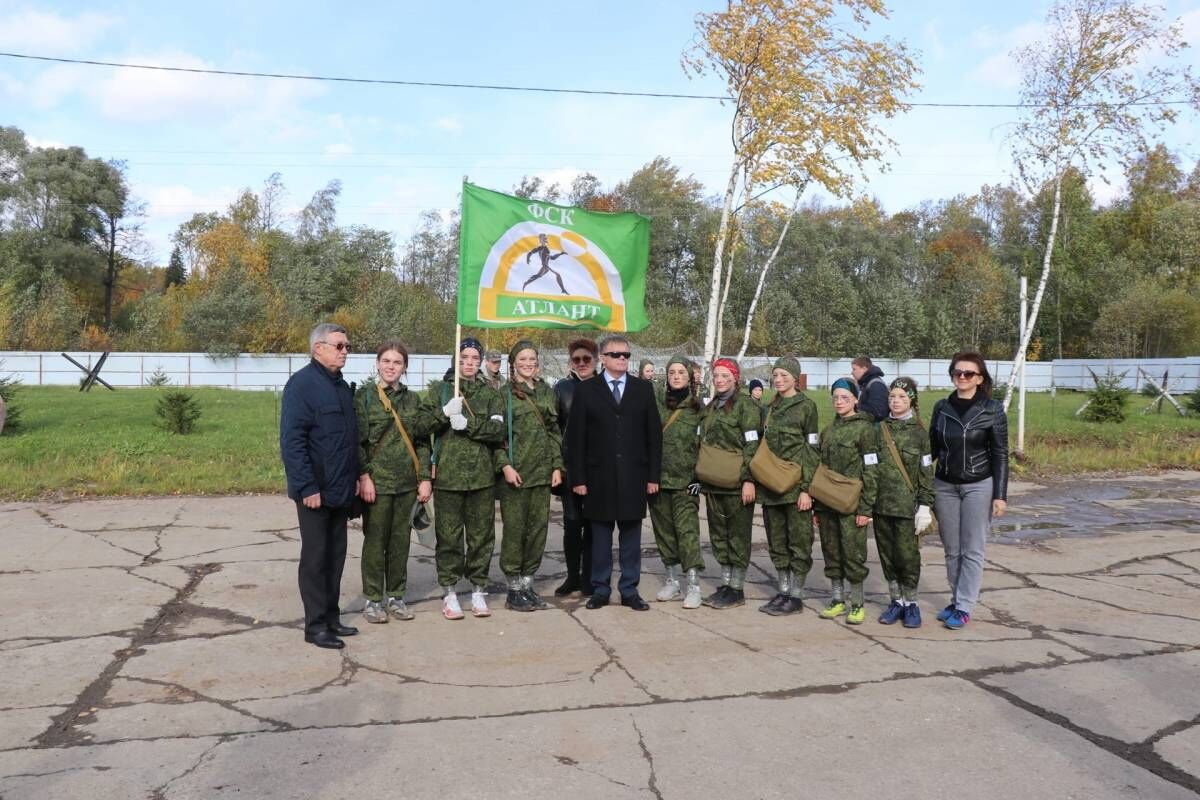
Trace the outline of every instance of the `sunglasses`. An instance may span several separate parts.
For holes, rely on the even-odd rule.
[[[632,353],[628,351],[611,351],[603,353],[603,355],[610,358],[627,360],[631,358]]]
[[[957,379],[961,378],[969,380],[981,375],[979,372],[972,370],[966,370],[952,369],[950,375],[951,373],[952,378]]]
[[[349,353],[351,350],[351,346],[349,342],[342,342],[334,343],[324,340],[319,340],[319,344],[324,344],[333,348],[340,352],[345,352]]]
[[[571,358],[572,363],[577,364],[587,364],[592,362],[593,360],[592,356],[588,355],[582,356],[575,356]]]

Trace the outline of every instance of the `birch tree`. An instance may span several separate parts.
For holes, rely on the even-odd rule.
[[[730,134],[733,154],[716,239],[705,331],[704,358],[709,364],[717,354],[724,287],[731,278],[725,256],[740,194],[742,209],[758,196],[784,185],[800,187],[812,182],[837,196],[846,196],[868,162],[879,159],[891,143],[878,123],[907,109],[900,98],[916,88],[917,67],[905,43],[864,37],[873,20],[888,16],[883,0],[731,0],[723,11],[697,15],[697,40],[682,58],[685,71],[698,76],[713,74],[725,82],[731,108]]]
[[[1051,221],[1043,250],[1041,274],[1025,329],[1021,333],[1008,382],[1011,386],[1025,359],[1047,286],[1061,214],[1064,176],[1073,168],[1086,177],[1098,167],[1113,161],[1128,167],[1129,160],[1147,151],[1147,136],[1174,122],[1182,109],[1199,104],[1200,90],[1188,67],[1181,67],[1174,61],[1187,44],[1182,38],[1180,22],[1165,23],[1162,8],[1129,0],[1057,0],[1047,15],[1045,39],[1014,51],[1022,73],[1021,103],[1026,109],[1011,138],[1016,171],[1030,192],[1053,186]],[[1005,393],[1004,408],[1008,410],[1014,392]]]

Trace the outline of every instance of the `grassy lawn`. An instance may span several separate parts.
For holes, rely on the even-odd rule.
[[[58,496],[204,494],[283,491],[284,477],[277,450],[278,397],[275,393],[213,389],[190,389],[204,411],[194,434],[175,436],[155,428],[154,405],[162,389],[95,390],[83,395],[72,387],[22,387],[16,398],[22,410],[21,426],[0,436],[0,498],[8,500]],[[1200,468],[1200,417],[1181,419],[1173,411],[1142,416],[1147,400],[1137,395],[1131,399],[1129,419],[1123,425],[1095,425],[1072,416],[1085,399],[1083,394],[1061,393],[1055,399],[1046,394],[1028,395],[1026,459],[1015,467],[1017,475],[1048,476],[1088,472],[1129,471],[1164,468]],[[832,416],[828,392],[818,389],[809,393],[818,405],[823,426]],[[926,416],[942,393],[923,393],[921,404]],[[1015,409],[1009,425],[1015,442]]]

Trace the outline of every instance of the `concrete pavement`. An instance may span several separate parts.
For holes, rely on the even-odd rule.
[[[815,613],[827,596],[817,549],[806,612],[790,618],[770,618],[755,607],[773,594],[770,565],[759,526],[747,606],[722,612],[659,602],[642,615],[617,606],[587,612],[577,596],[534,614],[507,613],[497,584],[491,619],[442,620],[431,552],[414,542],[408,585],[416,620],[369,626],[361,621],[357,558],[349,560],[344,581],[345,621],[362,629],[339,654],[303,644],[295,573],[298,548],[294,507],[283,497],[117,499],[0,505],[0,797],[25,798],[664,797],[782,797],[993,798],[997,797],[1182,798],[1200,795],[1200,472],[1014,486],[1012,513],[1001,521],[989,550],[982,604],[966,629],[955,634],[933,621],[947,590],[937,540],[925,539],[922,587],[925,626],[915,631],[874,622],[887,597],[872,548],[868,622],[859,628],[822,620]],[[561,577],[560,527],[554,523],[537,587],[548,596]],[[661,570],[647,522],[642,594],[653,597]]]

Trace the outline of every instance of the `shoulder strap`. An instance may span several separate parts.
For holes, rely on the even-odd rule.
[[[664,433],[679,417],[682,413],[684,409],[683,406],[675,409],[666,422],[661,429]]]
[[[381,382],[376,382],[376,388],[380,401],[392,416],[396,427],[403,439],[412,460],[415,474],[419,480],[421,472],[420,465],[413,443],[392,404],[385,392]],[[381,437],[380,442],[376,444],[375,449],[372,453],[372,458],[379,448],[383,438]]]
[[[889,427],[886,422],[881,422],[880,427],[885,443],[905,482],[910,492],[914,492],[915,490],[913,483],[903,463],[890,432]]]

